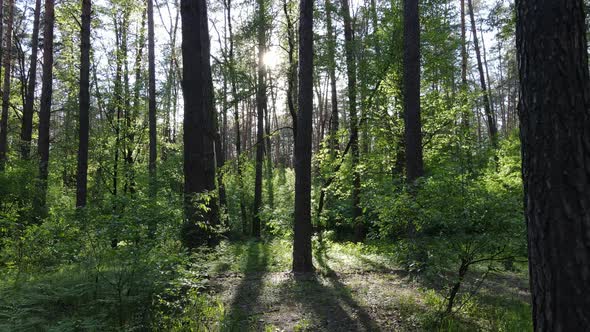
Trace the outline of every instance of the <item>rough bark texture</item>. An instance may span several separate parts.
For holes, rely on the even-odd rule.
[[[352,22],[348,0],[342,0],[341,4],[344,21],[345,50],[347,69],[348,83],[349,115],[350,127],[351,161],[351,166],[353,170],[353,187],[352,191],[353,211],[353,219],[355,227],[354,237],[355,241],[360,241],[364,240],[365,234],[364,224],[362,222],[362,210],[360,206],[360,174],[357,168],[359,161],[358,127],[357,104],[357,76],[355,51]]]
[[[52,100],[53,60],[54,19],[54,0],[45,0],[44,28],[44,41],[43,58],[42,89],[40,102],[38,150],[39,158],[39,177],[37,198],[35,202],[36,215],[41,218],[45,217],[47,212],[46,205],[46,200],[48,173],[50,130],[50,117]]]
[[[184,100],[184,174],[185,216],[186,220],[182,230],[182,238],[185,245],[191,248],[204,243],[212,244],[214,240],[211,227],[217,226],[217,200],[211,197],[215,192],[215,149],[214,144],[216,131],[210,60],[210,48],[206,0],[181,0],[182,37],[183,77],[182,83]],[[204,204],[208,209],[203,209],[199,204]]]
[[[2,111],[0,121],[0,171],[4,170],[7,159],[8,141],[8,113],[10,97],[11,75],[12,35],[13,31],[12,31],[14,16],[14,0],[10,0],[8,3],[8,19],[5,39],[5,43],[7,50],[4,55],[4,75],[3,84],[2,107]]]
[[[79,104],[79,142],[78,155],[77,178],[77,186],[76,207],[85,207],[87,199],[87,180],[88,158],[89,124],[89,110],[90,104],[89,85],[90,63],[90,38],[91,16],[91,0],[82,0],[81,31],[81,56],[80,79]]]
[[[311,239],[312,232],[311,213],[311,161],[312,139],[313,91],[313,0],[300,0],[299,36],[299,93],[297,119],[297,131],[295,139],[295,212],[293,258],[293,272],[300,273],[313,271]]]
[[[151,195],[155,195],[156,191],[156,160],[157,156],[156,135],[156,95],[155,72],[155,52],[154,29],[153,6],[153,0],[148,0],[148,69],[149,83],[148,81],[149,104],[148,111],[149,115],[149,162],[150,192]]]
[[[498,147],[498,142],[497,125],[495,119],[493,110],[490,103],[489,92],[487,88],[484,67],[479,47],[479,42],[475,20],[474,11],[472,0],[467,0],[470,15],[473,38],[477,61],[481,87],[483,95],[484,109],[486,117],[490,139],[493,148]]]
[[[422,137],[421,128],[420,103],[420,36],[419,13],[418,2],[413,0],[404,0],[404,67],[403,80],[405,132],[405,144],[406,178],[408,183],[413,184],[415,180],[423,175]]]
[[[30,156],[30,148],[32,136],[33,118],[33,111],[36,80],[37,66],[38,44],[39,26],[41,6],[41,0],[36,0],[35,5],[33,28],[31,42],[32,48],[31,52],[28,87],[23,110],[21,133],[21,155],[23,159],[28,159]]]
[[[258,49],[258,68],[257,77],[258,81],[256,94],[257,118],[256,160],[255,163],[255,188],[253,216],[252,233],[254,237],[260,237],[261,227],[261,222],[259,214],[262,201],[262,182],[263,160],[265,151],[264,132],[264,113],[267,103],[266,81],[265,80],[266,73],[264,61],[264,57],[266,50],[265,4],[265,0],[258,0],[258,25],[257,29]]]
[[[521,129],[524,186],[525,190],[525,212],[528,229],[529,263],[534,325],[536,331],[586,331],[590,324],[590,208],[590,84],[583,0],[550,1],[546,0],[516,0],[517,20],[516,29],[521,95],[519,110]]]

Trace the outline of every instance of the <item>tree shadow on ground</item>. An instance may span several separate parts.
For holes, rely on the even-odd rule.
[[[292,302],[303,309],[303,320],[311,322],[310,330],[316,331],[320,330],[331,331],[380,331],[379,327],[369,314],[354,298],[350,290],[339,278],[337,273],[330,268],[326,261],[327,257],[325,248],[320,248],[316,253],[316,260],[325,276],[314,274],[295,275],[282,285],[281,298],[287,302]]]
[[[259,299],[264,287],[264,277],[268,270],[269,254],[269,247],[262,242],[256,241],[251,241],[246,244],[246,259],[240,271],[244,275],[235,289],[229,310],[225,316],[222,325],[222,330],[227,331],[244,331],[249,329],[253,324],[253,319],[257,312],[263,311],[262,304]]]

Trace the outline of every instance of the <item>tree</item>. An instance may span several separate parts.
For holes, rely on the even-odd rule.
[[[312,139],[313,91],[313,0],[300,0],[299,37],[299,87],[297,121],[297,131],[295,137],[295,210],[293,255],[293,272],[302,273],[313,271],[311,239],[312,230],[311,217],[311,161]]]
[[[31,52],[28,87],[23,110],[21,132],[21,155],[23,159],[28,159],[30,154],[30,147],[32,135],[33,123],[33,111],[35,91],[37,67],[38,42],[39,26],[41,6],[41,0],[36,0],[35,5],[33,29],[31,41]]]
[[[255,170],[255,188],[253,217],[253,228],[252,232],[255,237],[260,237],[261,225],[261,220],[259,215],[262,198],[262,178],[263,158],[265,153],[264,130],[264,112],[267,108],[266,73],[264,59],[266,51],[266,19],[265,0],[258,0],[258,25],[257,29],[258,49],[258,71],[257,75],[258,81],[256,95],[257,119],[256,159]]]
[[[212,244],[214,240],[211,233],[211,227],[217,226],[217,206],[215,197],[211,197],[215,189],[215,153],[214,144],[216,129],[216,119],[213,104],[213,90],[210,61],[210,48],[206,0],[181,0],[182,44],[183,70],[182,83],[184,98],[184,167],[185,223],[183,227],[182,236],[184,244],[190,248],[206,242]]]
[[[8,5],[8,19],[5,39],[5,43],[7,50],[4,55],[4,77],[3,82],[2,105],[2,111],[0,121],[0,171],[4,170],[7,159],[8,141],[8,111],[10,99],[11,78],[12,44],[13,25],[14,15],[14,0],[9,0]]]
[[[90,98],[89,89],[90,55],[90,39],[91,17],[91,9],[92,7],[91,0],[82,0],[81,28],[80,65],[80,80],[79,103],[79,141],[78,154],[76,204],[77,207],[85,207],[87,199],[87,181],[88,159],[89,123],[89,116]]]
[[[493,148],[497,148],[498,144],[498,132],[493,110],[491,106],[489,92],[487,87],[483,64],[480,52],[478,34],[477,36],[477,31],[472,0],[467,0],[470,15],[473,38],[477,61],[481,87],[483,95],[484,109],[487,121],[490,140]]]
[[[45,0],[44,27],[43,63],[42,84],[42,90],[40,103],[39,120],[39,136],[38,143],[39,165],[39,187],[38,200],[35,205],[37,212],[37,216],[43,218],[46,214],[46,198],[48,173],[50,135],[50,121],[53,87],[53,50],[54,28],[54,0]]]
[[[153,0],[148,0],[147,8],[148,20],[148,78],[149,109],[148,113],[149,121],[149,165],[148,165],[150,180],[150,194],[155,196],[156,169],[157,145],[156,118],[156,104],[155,67],[154,25],[153,10]]]
[[[403,89],[405,129],[405,148],[406,170],[406,179],[409,184],[413,184],[415,180],[423,175],[422,135],[421,130],[420,99],[420,29],[418,1],[410,0],[404,0],[404,45],[403,64],[404,68],[403,75]]]
[[[359,161],[359,150],[357,104],[357,71],[354,40],[354,33],[348,0],[342,0],[341,3],[344,22],[345,48],[347,70],[348,82],[349,118],[350,126],[351,166],[353,170],[353,187],[352,191],[353,211],[353,220],[355,228],[355,233],[354,237],[355,241],[360,241],[364,240],[365,234],[364,224],[362,222],[362,210],[360,206],[360,187],[361,189],[360,174],[358,169]]]
[[[333,24],[332,23],[332,4],[330,0],[325,0],[326,16],[327,41],[328,45],[328,73],[330,81],[331,105],[331,114],[329,123],[331,146],[334,152],[339,151],[339,142],[337,134],[339,129],[339,123],[338,102],[337,98],[336,75],[336,41]]]
[[[516,32],[521,94],[519,109],[523,163],[523,179],[525,191],[525,213],[528,229],[529,263],[534,325],[536,331],[582,331],[590,327],[590,275],[587,270],[590,265],[590,218],[588,213],[590,205],[590,130],[590,87],[584,7],[582,0],[545,1],[517,0],[516,5]]]

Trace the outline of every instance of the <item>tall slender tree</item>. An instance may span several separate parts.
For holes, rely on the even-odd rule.
[[[484,110],[487,122],[490,139],[493,148],[496,148],[498,144],[498,134],[496,121],[494,116],[494,112],[490,102],[489,90],[486,84],[486,80],[485,76],[484,67],[479,46],[479,41],[476,24],[473,4],[472,0],[467,0],[471,23],[471,27],[473,36],[474,48],[476,53],[476,57],[482,92],[483,96]]]
[[[34,109],[33,111],[35,93],[37,69],[38,41],[41,6],[41,0],[36,0],[35,5],[33,27],[31,42],[31,51],[29,77],[22,117],[21,136],[21,155],[23,159],[28,159],[30,155],[30,148],[32,136],[33,124],[33,117]]]
[[[311,212],[311,161],[312,139],[313,91],[313,0],[300,0],[299,37],[299,87],[297,121],[297,129],[295,137],[295,211],[293,257],[293,272],[300,273],[313,271],[311,237],[312,233]]]
[[[265,0],[257,0],[258,6],[258,25],[257,29],[258,49],[258,60],[257,77],[258,81],[256,95],[257,121],[256,155],[255,168],[255,182],[253,227],[252,232],[255,237],[260,237],[261,227],[260,211],[262,200],[262,182],[263,160],[265,152],[264,131],[264,113],[267,107],[266,74],[264,59],[266,51],[266,17]]]
[[[156,194],[156,164],[157,152],[156,109],[156,98],[155,69],[155,53],[154,28],[153,5],[153,0],[148,0],[147,3],[148,29],[148,84],[149,104],[148,108],[149,126],[149,166],[148,164],[150,183],[150,187],[149,191],[152,196]]]
[[[210,46],[207,13],[207,0],[181,0],[182,44],[183,70],[182,81],[184,100],[184,170],[185,222],[182,232],[182,238],[185,245],[191,248],[204,243],[212,244],[214,240],[210,231],[212,227],[216,226],[218,220],[216,199],[211,197],[215,190],[215,150],[214,145],[216,129],[213,101],[213,90],[210,61]]]
[[[4,72],[2,100],[2,111],[0,121],[0,171],[4,170],[7,159],[8,143],[8,123],[11,82],[12,41],[14,14],[14,0],[9,0],[8,5],[8,17],[5,41],[5,45],[7,49],[4,55]]]
[[[353,211],[353,220],[355,227],[355,241],[364,241],[365,233],[364,225],[362,221],[362,210],[360,206],[360,193],[361,187],[360,174],[358,169],[359,161],[359,143],[357,107],[357,70],[355,48],[354,33],[348,0],[341,0],[342,13],[344,20],[344,26],[345,48],[348,82],[348,89],[350,136],[351,166],[353,170],[353,187],[352,191]]]
[[[405,148],[406,170],[406,179],[409,184],[413,184],[415,180],[423,175],[423,163],[420,102],[420,33],[419,10],[418,1],[412,0],[404,0],[404,48],[403,61],[404,65],[403,78],[403,93],[405,118]]]
[[[332,9],[333,3],[329,0],[325,0],[326,22],[328,50],[328,72],[330,83],[330,93],[331,109],[329,125],[331,145],[332,151],[335,152],[339,150],[339,140],[337,135],[339,128],[339,117],[336,78],[336,39],[332,19]]]
[[[53,85],[53,50],[54,28],[54,0],[45,0],[44,27],[43,64],[42,83],[42,87],[39,116],[39,136],[38,143],[39,165],[39,191],[35,205],[37,217],[44,218],[47,212],[46,205],[46,198],[48,173],[50,135],[50,118],[52,101]]]
[[[87,200],[87,181],[88,159],[89,127],[89,115],[90,101],[89,86],[90,64],[90,41],[91,15],[92,5],[91,0],[82,0],[81,28],[80,65],[79,117],[79,144],[78,151],[76,205],[78,207],[85,207]]]
[[[516,0],[516,33],[521,95],[519,109],[522,146],[523,178],[525,193],[525,214],[528,232],[529,265],[534,327],[534,331],[585,331],[590,325],[590,275],[589,270],[590,260],[590,77],[589,73],[584,5],[582,0],[563,0],[558,2],[546,0]]]

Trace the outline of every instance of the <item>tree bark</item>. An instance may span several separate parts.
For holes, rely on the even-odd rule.
[[[299,91],[297,119],[297,132],[295,138],[295,211],[293,257],[293,272],[302,273],[313,271],[311,237],[312,233],[311,212],[311,166],[312,132],[313,100],[313,0],[300,0],[299,39]]]
[[[213,105],[213,90],[210,61],[210,48],[207,13],[207,0],[181,0],[183,74],[184,113],[184,177],[185,223],[182,230],[183,243],[189,248],[193,248],[204,243],[213,244],[215,240],[212,230],[217,225],[218,219],[217,199],[209,197],[215,192],[215,150],[214,146],[216,125],[215,111]],[[203,210],[202,204],[208,207]]]
[[[345,48],[348,82],[349,115],[350,129],[351,153],[351,166],[353,170],[353,180],[352,199],[353,207],[354,239],[356,242],[363,241],[365,237],[365,228],[362,219],[362,210],[360,206],[360,174],[358,169],[359,161],[358,125],[357,106],[357,80],[354,33],[348,0],[342,0],[341,3],[344,22]]]
[[[50,138],[50,118],[52,101],[53,63],[54,15],[54,0],[45,0],[44,28],[44,35],[43,58],[42,89],[40,102],[38,150],[39,158],[39,172],[38,191],[34,205],[37,217],[43,220],[47,215],[47,209],[46,204],[47,188]]]
[[[525,196],[525,211],[528,233],[529,265],[534,327],[535,331],[586,331],[590,325],[590,269],[590,83],[584,9],[583,0],[550,1],[546,0],[516,0],[516,35],[521,94],[519,110]]]
[[[77,178],[77,186],[76,207],[85,207],[87,200],[87,180],[88,158],[89,124],[89,109],[90,105],[89,84],[90,60],[90,40],[91,18],[91,0],[82,0],[81,31],[81,54],[79,104],[79,142],[78,155]]]
[[[326,14],[326,20],[328,56],[328,73],[330,81],[331,103],[331,113],[329,125],[330,133],[330,146],[333,152],[339,151],[339,141],[338,137],[339,123],[339,119],[336,82],[336,41],[333,24],[332,23],[332,4],[330,0],[325,0]]]
[[[423,163],[420,102],[420,30],[418,2],[413,0],[404,0],[404,66],[403,81],[405,121],[405,145],[406,177],[407,183],[411,185],[415,182],[415,180],[423,175]]]
[[[467,0],[468,5],[470,14],[471,24],[472,31],[475,51],[478,65],[478,69],[483,97],[484,109],[488,126],[488,130],[491,144],[493,148],[497,148],[498,144],[497,125],[494,118],[494,114],[490,102],[489,92],[487,88],[484,69],[479,47],[479,44],[472,0]]]
[[[4,76],[3,83],[2,106],[2,111],[0,121],[0,171],[4,171],[7,160],[8,142],[8,113],[10,98],[11,79],[12,41],[14,14],[14,0],[9,0],[8,5],[8,19],[5,39],[5,43],[7,50],[4,55]]]
[[[150,181],[149,184],[150,187],[149,192],[153,198],[156,194],[156,165],[157,151],[156,106],[156,95],[155,72],[155,50],[154,29],[153,6],[153,0],[148,0],[148,71],[149,80],[148,84],[149,104],[148,108],[149,126],[149,163],[148,168]]]
[[[41,0],[36,0],[35,5],[34,17],[31,44],[31,52],[28,87],[23,110],[21,133],[21,155],[23,159],[29,159],[30,155],[30,148],[32,136],[33,118],[33,111],[36,80],[37,66],[38,44],[39,26],[41,6]]]
[[[257,79],[258,79],[256,99],[257,109],[257,127],[255,173],[255,185],[252,234],[259,239],[261,230],[260,210],[262,202],[262,182],[263,160],[265,152],[264,131],[264,112],[266,108],[267,101],[266,90],[266,73],[264,61],[264,57],[266,50],[266,34],[265,17],[266,13],[264,0],[258,0],[258,25],[257,29],[258,49],[258,58]]]

